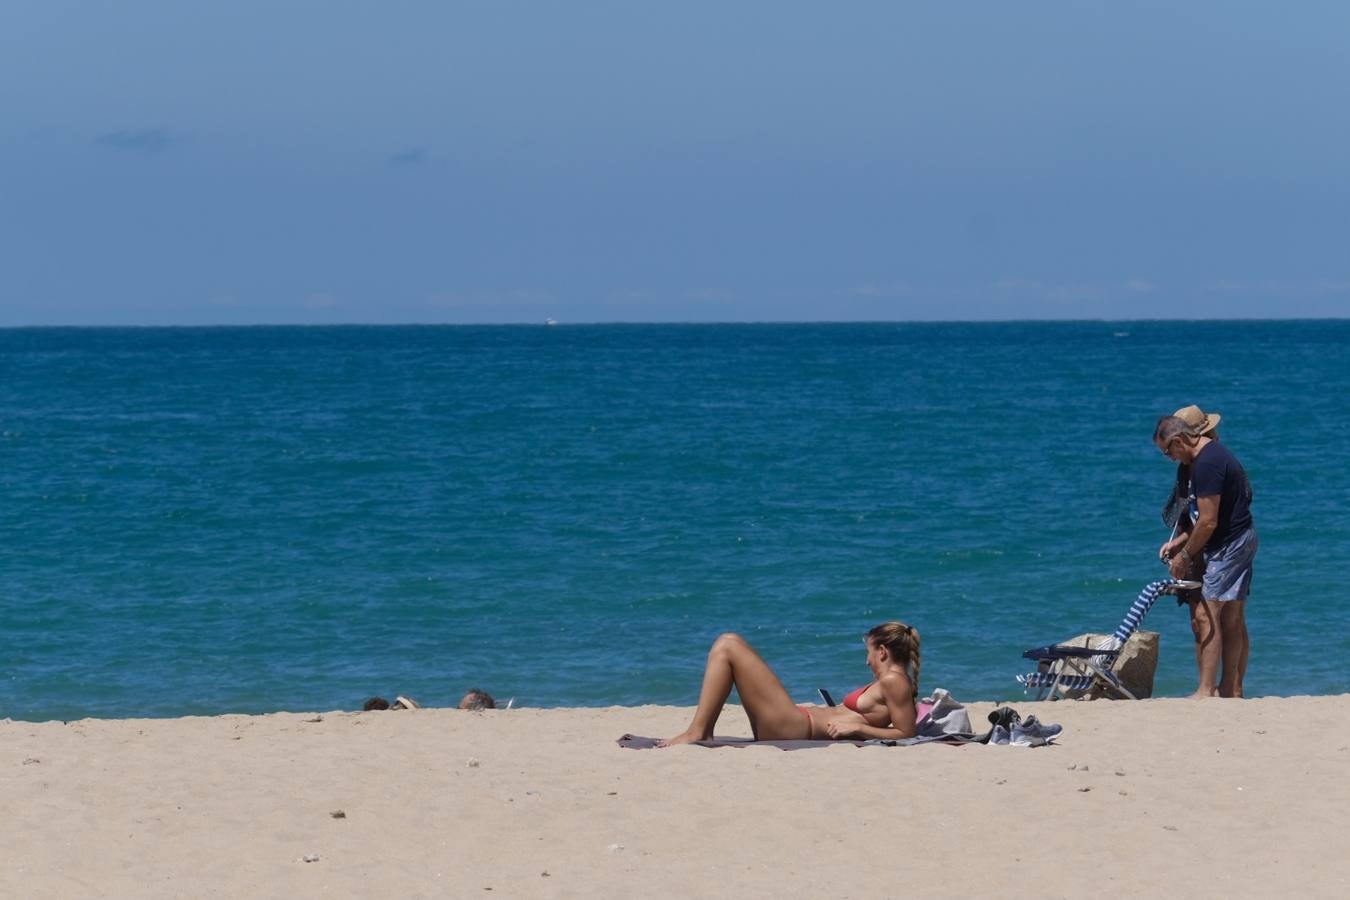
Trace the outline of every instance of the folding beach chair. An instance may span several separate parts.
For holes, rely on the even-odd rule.
[[[1022,658],[1038,661],[1038,671],[1016,677],[1026,691],[1037,690],[1036,700],[1053,699],[1075,692],[1085,692],[1097,684],[1120,697],[1138,699],[1115,674],[1113,667],[1120,652],[1159,596],[1198,587],[1200,583],[1169,578],[1152,582],[1144,587],[1112,635],[1097,641],[1095,647],[1075,647],[1062,644],[1050,645],[1026,650]]]

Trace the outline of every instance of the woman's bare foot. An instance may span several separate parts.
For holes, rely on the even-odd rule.
[[[712,735],[703,735],[688,729],[680,735],[667,739],[657,741],[657,747],[663,748],[710,739]]]
[[[1207,691],[1201,689],[1188,696],[1188,699],[1205,699],[1217,697],[1219,696],[1217,689],[1211,689]]]

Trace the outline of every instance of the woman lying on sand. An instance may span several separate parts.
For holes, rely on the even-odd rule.
[[[876,680],[850,693],[839,707],[809,708],[795,705],[773,671],[745,640],[736,634],[722,634],[710,648],[697,709],[688,728],[682,734],[659,743],[664,747],[713,738],[713,729],[733,687],[738,691],[755,740],[841,739],[845,738],[890,739],[913,737],[916,731],[916,703],[920,666],[920,641],[918,631],[900,622],[888,622],[872,628],[866,635],[867,663]]]

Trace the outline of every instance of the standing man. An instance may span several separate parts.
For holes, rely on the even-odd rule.
[[[1189,535],[1194,521],[1188,516],[1191,494],[1191,470],[1188,464],[1178,463],[1172,491],[1162,513],[1164,524],[1172,527],[1172,534],[1159,550],[1159,557],[1166,565],[1170,557],[1181,544],[1173,544],[1172,540],[1182,531]],[[1192,433],[1218,441],[1220,437],[1217,428],[1222,416],[1217,413],[1205,413],[1199,406],[1191,405],[1177,410],[1173,415],[1184,420]],[[1177,605],[1187,605],[1201,598],[1201,590],[1197,588],[1177,592]],[[1198,560],[1187,576],[1188,580],[1201,580],[1204,570],[1203,560]]]
[[[1190,467],[1189,516],[1183,513],[1177,535],[1162,546],[1160,553],[1174,578],[1187,578],[1194,563],[1205,561],[1201,598],[1190,602],[1191,622],[1195,638],[1199,681],[1194,697],[1241,697],[1249,647],[1245,618],[1245,602],[1249,593],[1258,541],[1250,510],[1252,490],[1245,470],[1235,456],[1214,438],[1208,437],[1177,416],[1163,416],[1155,426],[1154,442],[1169,459]]]

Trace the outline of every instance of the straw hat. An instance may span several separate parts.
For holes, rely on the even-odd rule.
[[[1205,413],[1199,406],[1191,405],[1177,410],[1173,415],[1182,419],[1197,434],[1203,435],[1213,431],[1217,428],[1221,418],[1220,414],[1214,413]]]

